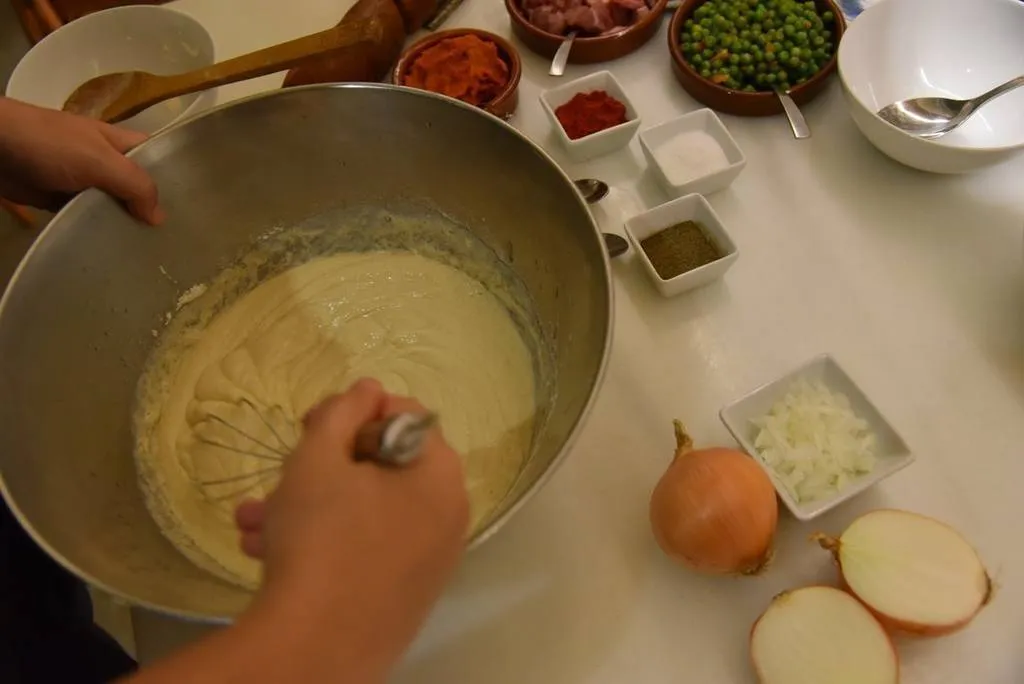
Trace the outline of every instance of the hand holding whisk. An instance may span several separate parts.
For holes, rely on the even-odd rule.
[[[300,427],[280,406],[264,407],[247,398],[242,398],[233,403],[209,402],[210,410],[201,410],[197,419],[191,421],[193,436],[199,448],[192,449],[193,470],[202,474],[195,478],[196,484],[213,500],[233,499],[246,494],[276,478],[285,459],[297,445]],[[401,467],[414,461],[419,455],[426,432],[436,423],[436,414],[400,413],[381,420],[368,423],[361,428],[356,439],[354,455],[357,460],[372,461],[388,467]],[[223,476],[212,478],[204,474],[219,465]]]

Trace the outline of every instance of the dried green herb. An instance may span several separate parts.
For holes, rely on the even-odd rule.
[[[665,229],[641,241],[641,247],[647,255],[659,276],[664,279],[669,279],[714,261],[724,256],[721,251],[707,235],[703,227],[695,221],[686,221]]]

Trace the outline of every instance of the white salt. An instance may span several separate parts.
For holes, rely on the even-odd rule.
[[[729,167],[729,161],[723,149],[712,135],[702,130],[692,130],[680,132],[655,148],[654,152],[669,183],[673,185],[680,185]]]

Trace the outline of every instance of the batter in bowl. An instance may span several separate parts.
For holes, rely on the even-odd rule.
[[[464,458],[474,526],[479,525],[508,492],[531,448],[536,410],[534,374],[530,352],[503,304],[479,282],[454,267],[409,251],[343,253],[310,261],[267,280],[212,318],[190,343],[178,362],[169,368],[159,396],[147,397],[149,415],[157,415],[146,438],[139,441],[136,456],[146,502],[165,535],[193,562],[227,580],[251,588],[259,583],[259,564],[240,553],[233,509],[244,498],[266,496],[276,485],[280,458],[298,441],[300,421],[305,412],[325,396],[345,389],[360,377],[376,377],[389,392],[413,396],[438,414],[447,440]]]

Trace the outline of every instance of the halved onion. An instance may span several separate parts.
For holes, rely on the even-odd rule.
[[[832,587],[813,586],[782,593],[777,596],[753,626],[750,639],[751,659],[760,684],[897,684],[899,680],[898,658],[890,638],[882,626],[866,608],[848,593]]]
[[[939,636],[951,633],[966,626],[991,599],[992,583],[977,553],[958,532],[942,522],[911,512],[895,510],[876,510],[858,518],[836,539],[818,534],[813,537],[824,548],[832,552],[840,570],[841,578],[848,590],[869,608],[887,628],[921,636]]]

